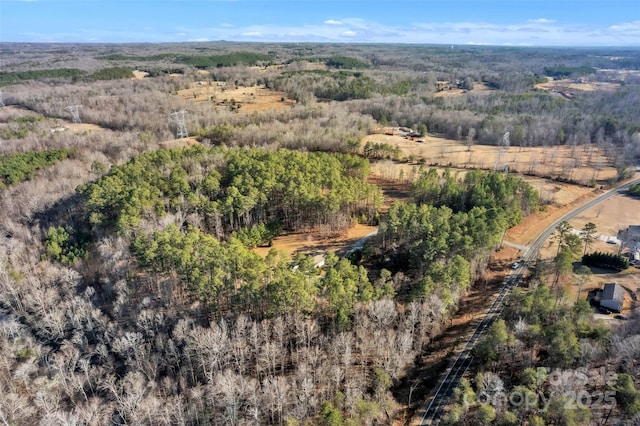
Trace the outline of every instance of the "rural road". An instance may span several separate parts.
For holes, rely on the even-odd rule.
[[[558,224],[571,219],[611,197],[619,194],[626,190],[634,183],[640,183],[640,178],[605,193],[571,211],[555,221],[536,237],[525,252],[520,267],[511,273],[498,293],[496,298],[458,355],[455,361],[445,372],[435,393],[429,403],[420,421],[419,425],[434,425],[438,424],[450,397],[472,362],[471,351],[477,342],[485,336],[489,328],[500,315],[505,303],[513,288],[517,287],[525,272],[534,262],[546,241],[554,232]]]
[[[355,252],[362,249],[367,241],[378,233],[378,229],[377,227],[374,231],[368,234],[361,238],[350,247],[350,249],[341,257],[347,258],[353,254]]]

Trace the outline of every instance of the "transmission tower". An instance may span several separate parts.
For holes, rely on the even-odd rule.
[[[494,170],[498,170],[502,168],[504,167],[501,163],[503,155],[507,152],[510,145],[509,136],[510,138],[510,132],[507,131],[503,136],[501,146],[498,152],[495,165]],[[508,171],[508,166],[503,170]]]
[[[71,105],[65,108],[65,109],[70,111],[70,112],[72,116],[72,122],[75,123],[81,123],[79,111],[80,105]]]
[[[179,139],[188,137],[188,134],[185,122],[185,110],[180,111],[172,112],[171,117],[176,125],[176,137]]]

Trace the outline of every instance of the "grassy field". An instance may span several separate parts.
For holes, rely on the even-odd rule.
[[[295,101],[287,98],[286,94],[268,89],[263,86],[254,86],[250,87],[236,86],[220,82],[204,81],[200,81],[192,84],[190,88],[178,91],[178,95],[188,101],[199,103],[210,103],[217,108],[227,108],[231,109],[237,107],[237,111],[243,113],[248,113],[291,108],[295,103]]]
[[[604,182],[617,177],[617,170],[610,165],[602,150],[595,146],[588,145],[578,146],[521,147],[515,146],[505,147],[482,145],[468,146],[459,141],[427,135],[421,138],[422,142],[404,138],[397,132],[393,135],[384,134],[391,130],[387,128],[376,134],[369,135],[361,142],[385,143],[399,148],[405,158],[412,162],[419,162],[429,165],[462,168],[478,168],[492,170],[503,170],[507,167],[510,172],[514,172],[554,179],[560,178],[584,185],[590,184],[592,180]]]

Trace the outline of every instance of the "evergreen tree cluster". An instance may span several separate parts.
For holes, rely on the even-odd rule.
[[[9,72],[0,72],[0,87],[19,83],[31,80],[52,79],[76,79],[86,75],[86,72],[79,69],[64,68],[54,69],[32,70]]]
[[[597,267],[619,271],[629,268],[629,260],[626,258],[618,254],[607,253],[596,251],[596,252],[585,254],[582,258],[582,262],[584,265]]]
[[[429,204],[437,207],[447,206],[455,212],[468,212],[474,208],[482,207],[505,219],[508,226],[512,226],[520,222],[524,216],[539,210],[539,196],[533,187],[516,176],[497,172],[485,172],[478,170],[469,171],[462,180],[447,170],[441,175],[433,168],[420,175],[412,189],[413,197],[418,204]]]
[[[343,56],[331,56],[325,60],[325,64],[329,67],[339,69],[363,69],[370,68],[369,64],[363,61],[356,58]]]
[[[120,233],[132,230],[144,217],[179,211],[197,214],[204,221],[203,229],[221,238],[245,227],[278,222],[284,229],[296,231],[321,225],[336,230],[349,226],[351,218],[364,216],[373,221],[381,201],[381,191],[363,181],[368,174],[368,161],[351,155],[316,153],[305,154],[282,150],[273,152],[256,149],[195,148],[163,150],[142,155],[121,166],[115,167],[105,176],[95,183],[81,189],[86,198],[86,206],[90,221],[97,225],[114,226]]]
[[[68,157],[74,151],[70,149],[52,149],[54,150],[34,151],[11,154],[0,156],[0,189],[31,178],[36,171],[47,167]]]
[[[534,211],[538,204],[536,191],[520,179],[497,173],[471,172],[461,181],[446,172],[441,177],[434,169],[421,174],[414,186],[413,193],[417,203],[397,203],[392,206],[380,227],[379,236],[382,240],[382,248],[392,253],[397,264],[405,263],[421,277],[418,283],[412,290],[414,296],[426,297],[436,293],[444,304],[443,310],[455,303],[459,294],[471,284],[471,262],[478,261],[499,244],[504,232],[522,219],[524,211]]]
[[[187,64],[201,69],[217,67],[226,67],[240,65],[255,65],[260,62],[269,62],[273,60],[273,56],[252,52],[232,52],[232,53],[208,56],[180,56],[176,58],[176,62]]]
[[[135,61],[140,62],[163,61],[171,61],[193,66],[197,68],[201,68],[226,67],[240,65],[255,65],[260,62],[269,62],[274,58],[270,55],[252,52],[229,52],[229,53],[205,56],[206,55],[182,55],[175,53],[164,53],[144,56],[140,55],[129,55],[116,53],[98,56],[97,59],[112,61]]]
[[[102,69],[90,75],[90,78],[97,80],[107,80],[134,78],[133,69],[129,67],[111,67]]]

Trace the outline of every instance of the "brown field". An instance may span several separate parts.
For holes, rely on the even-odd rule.
[[[554,80],[551,79],[545,83],[541,83],[534,85],[538,89],[549,91],[555,93],[561,93],[568,94],[568,93],[584,91],[584,92],[597,91],[612,91],[616,90],[621,86],[620,83],[590,82],[583,80],[568,79]]]
[[[534,176],[523,175],[522,178],[533,186],[539,193],[543,202],[551,204],[551,208],[570,204],[584,196],[594,192],[593,188],[555,181]],[[431,166],[412,163],[405,163],[388,160],[382,160],[371,163],[371,175],[372,177],[390,181],[397,181],[407,183],[413,182],[419,175],[420,171],[430,168]],[[454,169],[453,173],[463,178],[467,169]]]
[[[158,144],[160,148],[178,148],[187,147],[199,144],[198,140],[194,137],[189,137],[185,138],[170,140],[161,142]]]
[[[449,166],[459,168],[477,168],[493,170],[508,167],[508,171],[553,178],[562,177],[586,185],[593,179],[604,181],[617,177],[616,169],[608,165],[609,161],[605,157],[603,152],[593,145],[586,146],[520,147],[516,146],[504,147],[481,145],[472,145],[470,151],[467,146],[459,141],[427,135],[422,138],[423,143],[404,138],[397,133],[393,135],[385,135],[391,129],[384,129],[379,133],[366,136],[362,142],[386,143],[400,148],[405,159],[412,161],[422,160],[426,165],[441,166]]]
[[[272,248],[293,256],[296,252],[309,253],[315,253],[321,251],[338,251],[346,249],[365,236],[375,231],[378,227],[360,224],[356,224],[347,231],[346,234],[332,238],[324,238],[312,233],[295,233],[283,235],[274,239],[272,247],[258,247],[253,250],[262,256],[266,256]]]
[[[434,94],[435,97],[448,97],[461,96],[469,93],[478,94],[489,93],[493,90],[490,87],[483,83],[474,83],[472,91],[467,90],[455,88],[448,88],[449,83],[441,81],[437,82],[440,87],[446,87],[439,91]]]
[[[39,128],[53,133],[70,130],[75,133],[83,133],[92,131],[107,130],[99,125],[88,123],[74,123],[68,120],[60,118],[52,118],[48,117],[46,121],[38,124]],[[0,130],[9,122],[14,120],[19,117],[30,116],[42,116],[19,106],[9,105],[4,107],[0,108]]]
[[[239,107],[238,112],[248,113],[291,108],[295,103],[295,101],[287,98],[285,93],[267,89],[263,86],[257,86],[247,87],[239,86],[236,88],[232,85],[226,84],[222,82],[200,81],[192,84],[190,88],[178,91],[178,94],[186,100],[197,103],[210,103],[217,108],[232,108],[234,104]]]
[[[253,66],[249,67],[250,69],[264,72],[272,70],[329,70],[326,64],[322,62],[296,61],[289,64],[278,64],[267,66]]]

